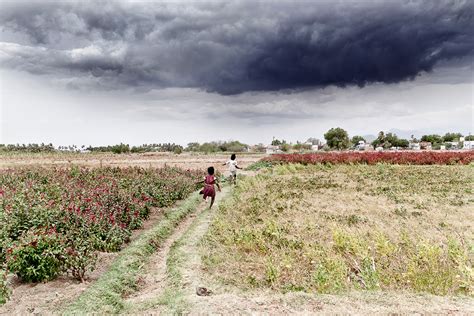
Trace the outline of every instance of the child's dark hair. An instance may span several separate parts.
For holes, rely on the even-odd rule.
[[[209,166],[207,170],[209,175],[214,175],[215,169],[214,171],[214,167],[211,166],[210,168]]]
[[[235,160],[236,158],[236,154],[232,154],[231,156],[231,160]]]

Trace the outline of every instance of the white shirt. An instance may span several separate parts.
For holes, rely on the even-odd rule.
[[[229,160],[225,163],[229,166],[229,171],[231,172],[235,172],[236,170],[237,161],[235,160]]]

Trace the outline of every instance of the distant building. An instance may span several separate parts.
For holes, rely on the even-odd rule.
[[[378,151],[379,152],[384,150],[383,147],[379,147],[381,146],[377,147],[376,146],[375,151]]]
[[[468,150],[474,150],[474,141],[464,141],[463,144],[463,149]]]
[[[410,142],[409,145],[409,149],[414,150],[420,150],[421,148],[420,143],[414,142]]]
[[[440,150],[446,150],[446,146],[444,145],[440,145]]]
[[[419,143],[420,149],[429,150],[433,149],[432,148],[432,146],[431,142],[423,142],[423,141]]]
[[[323,145],[321,141],[319,139],[315,138],[310,138],[304,143],[307,144],[321,146]]]
[[[249,151],[254,152],[265,152],[266,150],[266,146],[261,143],[258,143],[260,144],[250,146]]]
[[[362,140],[361,139],[355,147],[355,150],[364,151],[373,150],[373,148],[370,144],[366,144],[365,141]]]
[[[445,142],[446,147],[449,149],[460,149],[460,143],[456,141],[451,141],[453,142]]]
[[[272,154],[276,153],[281,152],[279,148],[279,146],[269,145],[267,145],[265,149],[266,149],[266,153],[268,154]]]

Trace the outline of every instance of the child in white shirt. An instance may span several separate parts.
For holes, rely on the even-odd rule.
[[[224,165],[228,165],[230,174],[230,177],[231,183],[236,184],[236,177],[237,169],[242,169],[237,165],[236,156],[235,154],[232,154],[230,158]]]

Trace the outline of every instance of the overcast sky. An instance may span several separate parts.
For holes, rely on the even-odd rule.
[[[169,142],[186,143],[196,141],[237,139],[248,143],[269,142],[273,136],[293,141],[322,136],[331,127],[343,127],[352,135],[376,134],[380,131],[396,130],[401,136],[437,132],[459,131],[465,134],[473,133],[474,104],[474,1],[388,1],[355,1],[259,2],[233,1],[217,2],[61,1],[0,1],[0,143],[52,142],[56,145]]]

